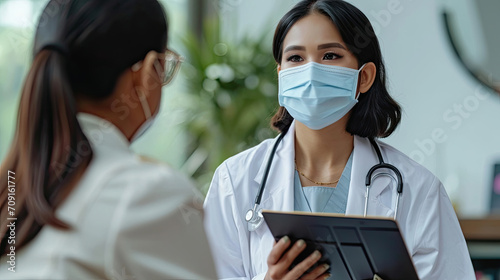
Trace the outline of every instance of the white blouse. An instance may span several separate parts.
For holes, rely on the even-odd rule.
[[[38,235],[26,246],[16,252],[15,273],[8,271],[9,265],[5,256],[0,259],[0,279],[187,279],[215,279],[216,275],[208,243],[203,228],[202,198],[197,191],[185,177],[166,166],[144,161],[130,151],[127,139],[117,128],[107,121],[92,115],[80,113],[78,119],[85,134],[91,143],[93,154],[93,159],[79,183],[56,212],[57,217],[71,226],[71,230],[60,230],[50,226],[44,226]]]

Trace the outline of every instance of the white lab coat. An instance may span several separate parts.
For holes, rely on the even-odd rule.
[[[59,230],[47,225],[26,247],[16,251],[16,273],[9,272],[5,257],[1,258],[0,279],[187,279],[215,279],[216,275],[207,239],[204,234],[200,196],[187,179],[166,166],[144,161],[129,150],[129,143],[122,133],[110,123],[93,115],[79,114],[79,121],[93,149],[93,158],[82,179],[61,206],[57,209],[56,214],[61,220],[69,224],[73,229],[68,231]]]
[[[212,250],[219,278],[226,279],[263,279],[267,270],[267,257],[273,245],[273,237],[265,223],[254,232],[248,232],[245,216],[248,209],[252,208],[262,179],[269,155],[275,140],[266,140],[260,144],[225,161],[216,171],[204,204],[205,210],[205,226]],[[445,190],[439,180],[429,171],[389,145],[378,142],[385,161],[399,168],[403,178],[404,187],[399,206],[397,220],[420,278],[436,280],[475,279],[474,273],[467,247],[456,216]],[[277,149],[262,198],[261,205],[262,209],[294,211],[293,181],[294,177],[294,123]],[[346,215],[363,215],[365,200],[365,178],[369,169],[379,161],[368,139],[354,136],[354,145],[352,171],[346,211]],[[368,207],[368,215],[393,217],[396,194],[395,184],[386,176],[373,180]]]

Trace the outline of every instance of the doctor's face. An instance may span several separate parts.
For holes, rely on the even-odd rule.
[[[337,28],[327,16],[317,13],[312,13],[297,21],[290,29],[283,42],[282,59],[278,67],[278,71],[289,68],[306,64],[312,62],[323,64],[346,67],[354,69],[358,69],[358,62],[355,56],[349,51],[340,34]]]

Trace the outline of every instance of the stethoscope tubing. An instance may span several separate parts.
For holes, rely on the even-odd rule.
[[[275,154],[278,146],[279,144],[282,140],[286,133],[281,133],[275,143],[272,149],[265,171],[263,179],[260,186],[258,194],[255,200],[255,205],[260,205],[261,199],[263,195],[263,194],[270,170],[273,160]]]
[[[403,182],[401,172],[394,166],[388,163],[385,163],[378,144],[373,138],[369,138],[369,140],[376,153],[379,160],[379,163],[371,167],[366,176],[365,183],[366,187],[365,200],[364,216],[367,216],[369,193],[372,181],[381,176],[390,176],[397,184],[397,195],[394,214],[394,219],[396,219],[399,205],[400,196],[403,190]],[[253,208],[247,211],[245,218],[248,224],[248,229],[251,231],[255,230],[263,222],[259,219],[263,219],[258,215],[256,215],[262,198],[269,174],[276,151],[279,144],[282,140],[286,133],[286,132],[281,133],[274,144],[267,163],[265,171]],[[379,169],[388,169],[394,172],[395,176],[387,172],[378,173],[374,175],[372,174]]]

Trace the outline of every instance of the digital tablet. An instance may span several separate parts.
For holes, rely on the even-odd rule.
[[[299,239],[306,241],[307,247],[297,258],[292,267],[308,256],[316,249],[322,253],[322,258],[318,264],[328,263],[330,267],[331,279],[350,279],[355,280],[374,279],[375,274],[379,279],[388,280],[403,279],[408,280],[419,279],[396,221],[390,218],[368,217],[356,217],[325,213],[289,212],[284,212],[264,210],[263,215],[268,226],[276,241],[286,235],[294,242]]]

